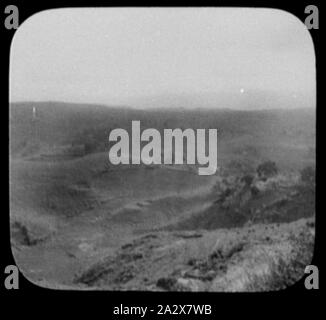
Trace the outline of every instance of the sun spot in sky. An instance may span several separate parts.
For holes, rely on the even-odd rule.
[[[243,89],[245,88],[241,88],[240,91],[241,94],[243,94],[245,90]]]

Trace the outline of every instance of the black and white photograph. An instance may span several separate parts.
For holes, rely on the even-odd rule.
[[[289,288],[302,279],[313,258],[315,234],[316,100],[316,64],[313,40],[305,24],[293,14],[279,9],[246,7],[192,7],[94,8],[51,9],[38,12],[24,21],[15,32],[10,49],[9,84],[9,164],[10,242],[15,263],[26,279],[38,287],[65,290],[85,290],[175,292],[268,292]]]

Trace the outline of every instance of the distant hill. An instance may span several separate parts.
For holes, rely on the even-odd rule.
[[[293,109],[301,109],[310,108],[315,105],[315,102],[313,96],[303,93],[293,92],[282,92],[270,90],[259,90],[248,87],[243,89],[242,94],[240,91],[240,87],[238,91],[226,89],[222,91],[201,93],[197,92],[191,93],[164,93],[156,95],[135,98],[131,100],[133,106],[144,109],[153,108],[160,109],[165,108],[170,109],[176,108],[199,109],[203,107],[207,109],[255,110],[278,109],[282,109],[286,110]]]
[[[304,109],[292,109],[254,110],[244,111],[225,109],[215,109],[203,108],[191,109],[173,108],[140,110],[122,106],[110,106],[87,104],[77,104],[58,102],[22,102],[10,104],[10,138],[11,152],[14,154],[33,140],[37,131],[38,143],[54,146],[58,145],[87,143],[97,150],[104,150],[110,130],[117,128],[124,128],[130,132],[131,120],[141,120],[141,129],[150,128],[155,128],[161,131],[166,128],[194,128],[218,128],[221,140],[232,142],[237,141],[241,143],[244,139],[253,143],[281,142],[285,144],[292,144],[301,143],[314,145],[315,135],[315,110],[310,108]],[[33,119],[33,106],[37,112]]]

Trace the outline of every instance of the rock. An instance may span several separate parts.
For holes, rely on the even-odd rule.
[[[204,282],[200,280],[194,279],[178,278],[177,283],[177,287],[182,291],[205,291],[206,287],[205,283]]]
[[[200,271],[199,269],[195,269],[193,270],[189,270],[184,273],[184,276],[190,278],[199,278],[200,276]]]
[[[214,279],[216,275],[216,271],[214,270],[209,270],[204,276],[206,280],[212,280]]]
[[[161,288],[165,290],[172,291],[176,290],[175,289],[175,285],[177,282],[178,281],[174,278],[168,277],[164,278],[159,278],[157,281],[156,285]]]
[[[257,181],[252,187],[256,189],[258,192],[259,193],[265,192],[267,188],[268,184],[267,182],[261,181]]]
[[[127,268],[123,270],[122,270],[114,280],[115,282],[120,284],[121,283],[126,283],[135,277],[134,276],[132,269],[128,268]]]
[[[189,260],[187,264],[190,266],[195,266],[197,263],[197,259],[196,258],[193,258],[189,259]]]
[[[86,252],[92,251],[93,249],[93,245],[85,242],[83,242],[79,244],[78,247],[81,251]]]
[[[218,239],[213,249],[212,257],[223,258],[229,258],[234,254],[238,252],[242,251],[243,248],[245,244],[237,239]]]

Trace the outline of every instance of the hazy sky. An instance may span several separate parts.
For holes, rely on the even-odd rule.
[[[165,8],[125,9],[63,9],[44,11],[33,16],[23,23],[16,33],[11,47],[10,92],[11,101],[34,100],[32,101],[53,100],[74,102],[119,103],[132,103],[134,98],[165,94],[206,93],[233,92],[240,95],[251,90],[271,90],[289,94],[294,97],[300,96],[315,97],[315,61],[313,44],[310,36],[303,23],[292,15],[280,10],[264,9]]]

